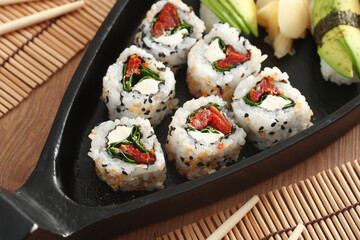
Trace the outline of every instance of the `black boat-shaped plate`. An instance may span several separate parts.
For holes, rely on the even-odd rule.
[[[337,132],[342,133],[359,121],[360,85],[340,86],[324,81],[320,73],[319,58],[316,53],[316,46],[309,33],[306,39],[297,40],[295,44],[296,54],[292,56],[287,56],[279,60],[273,56],[271,47],[263,42],[265,32],[261,29],[259,38],[249,37],[250,41],[269,56],[262,66],[276,66],[289,74],[292,85],[300,90],[306,98],[314,113],[312,120],[313,126],[293,137],[265,151],[259,151],[247,144],[241,154],[239,162],[225,169],[193,181],[189,181],[177,173],[172,163],[168,163],[167,179],[163,190],[151,192],[139,192],[131,193],[115,192],[97,178],[92,160],[87,156],[90,146],[88,135],[94,126],[108,119],[106,107],[99,99],[102,89],[102,79],[107,69],[124,49],[132,44],[135,31],[153,2],[140,0],[122,0],[117,2],[90,45],[69,86],[58,112],[53,126],[36,168],[26,184],[17,192],[8,194],[12,204],[26,215],[41,228],[65,236],[88,232],[93,238],[99,230],[102,236],[107,232],[127,231],[151,222],[170,217],[185,209],[189,209],[218,199],[254,181],[268,177],[280,170],[303,159],[335,138]],[[185,78],[186,69],[181,69],[177,75],[176,96],[180,101],[179,105],[192,98],[188,93]],[[169,115],[155,130],[161,143],[164,144],[171,118]],[[200,1],[185,1],[197,11]],[[346,119],[346,127],[340,123]]]

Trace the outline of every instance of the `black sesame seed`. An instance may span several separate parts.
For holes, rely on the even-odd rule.
[[[152,103],[153,101],[150,97],[149,99],[149,103]]]
[[[198,164],[197,164],[199,167],[204,166],[204,163],[202,162],[198,162]]]
[[[146,98],[144,101],[144,104],[146,104],[147,100]]]
[[[264,128],[262,125],[259,129],[259,131],[263,130]]]
[[[147,109],[143,108],[142,107],[142,111],[145,111]]]
[[[284,124],[287,124],[289,122],[285,121]]]
[[[273,143],[277,143],[278,142],[277,138]]]
[[[105,101],[107,104],[109,101],[109,99],[107,95]]]
[[[146,115],[147,115],[152,111],[149,110],[144,113]]]
[[[190,163],[189,162],[185,162],[185,165],[190,166]]]
[[[125,175],[128,175],[127,172],[123,171],[121,172]]]
[[[167,107],[165,106],[162,110],[164,110],[162,111],[166,110]]]
[[[211,88],[211,93],[214,92],[213,88],[212,90]]]
[[[122,101],[121,106],[124,106],[124,103]]]
[[[102,167],[107,167],[107,164],[102,164]]]
[[[274,135],[276,133],[274,132],[270,132],[269,135]]]
[[[118,106],[117,111],[119,114],[121,111],[121,110]]]
[[[173,91],[172,89],[169,94],[170,96],[173,92]]]
[[[192,156],[188,157],[191,159],[189,160],[193,160],[193,157]]]
[[[165,57],[165,54],[162,52],[161,51],[158,55],[160,56],[158,57]]]
[[[292,133],[292,129],[289,129],[289,133]]]
[[[282,124],[281,126],[281,129],[284,130],[285,130],[285,128]]]
[[[273,122],[271,125],[271,127],[275,127],[276,123],[277,122]]]
[[[276,122],[280,122],[276,119],[275,120]]]
[[[183,163],[185,159],[183,158],[185,157],[180,157],[180,158]]]
[[[246,118],[250,115],[248,113],[245,113],[244,117]]]
[[[161,110],[162,109],[157,109],[156,112],[160,112]]]

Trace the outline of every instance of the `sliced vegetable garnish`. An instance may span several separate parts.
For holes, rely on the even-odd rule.
[[[148,64],[144,62],[140,59],[138,55],[133,55],[131,56],[130,56],[126,64],[124,64],[123,71],[123,79],[122,81],[124,90],[129,91],[138,83],[146,79],[152,79],[157,80],[155,81],[165,82],[165,80],[161,78],[160,78],[158,74],[152,70],[146,67]]]
[[[217,133],[221,132],[225,135],[231,134],[232,130],[232,125],[227,121],[223,115],[218,109],[218,105],[211,103],[195,111],[188,116],[188,120],[189,130],[198,130],[202,132],[206,132]]]
[[[283,107],[282,106],[282,110],[290,107],[295,106],[295,102],[291,99],[284,96],[280,95],[280,92],[276,86],[272,83],[273,79],[268,77],[264,77],[264,79],[247,93],[243,98],[244,101],[248,104],[253,106],[257,106],[261,105],[268,95],[271,95],[280,97],[291,102]]]
[[[219,72],[223,72],[228,71],[242,63],[249,60],[250,58],[250,54],[245,54],[245,55],[236,50],[230,45],[226,45],[220,37],[216,37],[211,40],[213,41],[217,38],[219,43],[219,48],[224,52],[226,56],[225,59],[213,62],[212,65],[213,69]]]
[[[148,151],[141,145],[140,141],[141,135],[139,131],[137,126],[133,126],[130,134],[127,138],[122,141],[118,142],[110,143],[108,148],[106,150],[110,156],[114,158],[118,158],[126,162],[133,163],[144,164],[148,164],[155,161],[155,157],[153,152]]]
[[[177,17],[176,6],[171,3],[166,3],[160,13],[155,17],[153,22],[152,25],[152,37],[156,38],[164,35],[169,36],[174,34],[183,29],[187,29],[188,33],[183,35],[183,39],[184,38],[188,36],[192,33],[192,26],[183,22],[182,20]]]

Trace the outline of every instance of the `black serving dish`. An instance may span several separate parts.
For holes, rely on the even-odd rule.
[[[265,151],[260,151],[247,144],[241,154],[239,162],[225,169],[193,181],[189,181],[184,177],[179,175],[172,163],[168,164],[167,178],[164,190],[149,192],[139,192],[131,193],[115,192],[97,178],[92,160],[87,155],[90,145],[89,134],[94,126],[108,119],[105,104],[99,101],[102,89],[102,78],[110,64],[114,62],[123,49],[131,45],[136,29],[154,1],[130,0],[123,0],[117,2],[90,45],[67,90],[36,168],[26,183],[20,190],[10,193],[2,190],[3,198],[32,222],[37,224],[42,229],[64,236],[74,235],[78,237],[93,238],[131,230],[149,223],[170,217],[182,212],[219,199],[249,185],[262,180],[304,159],[327,144],[359,122],[360,110],[360,84],[341,87],[323,80],[320,72],[319,59],[316,53],[316,46],[309,33],[306,39],[296,41],[295,46],[296,52],[295,56],[287,56],[279,60],[273,56],[271,47],[263,42],[265,33],[261,28],[259,38],[248,37],[250,41],[269,56],[262,66],[276,66],[289,74],[292,85],[300,90],[307,99],[314,113],[312,120],[313,126],[291,138]],[[192,98],[188,93],[185,81],[185,68],[176,75],[176,97],[180,99],[179,105]],[[155,130],[160,141],[164,145],[171,117],[169,115]],[[192,6],[196,11],[199,7],[199,1],[184,1]]]

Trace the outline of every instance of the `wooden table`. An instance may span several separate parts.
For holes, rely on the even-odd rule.
[[[22,103],[16,108],[0,119],[0,187],[9,190],[19,189],[26,181],[34,169],[46,140],[64,93],[84,53],[82,51],[62,69],[58,72],[47,82],[38,88]],[[253,195],[267,192],[309,177],[319,172],[356,159],[360,159],[360,122],[347,132],[326,147],[300,163],[260,183],[245,189],[234,191],[234,194],[211,204],[179,215],[165,221],[153,224],[123,235],[119,235],[116,239],[148,239],[155,238],[188,224],[192,223],[219,211],[229,208],[240,202],[246,201]],[[44,239],[49,239],[49,233],[44,232],[37,235]]]

